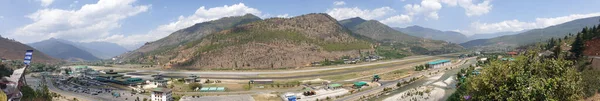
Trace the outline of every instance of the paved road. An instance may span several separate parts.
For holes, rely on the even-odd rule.
[[[351,95],[345,96],[342,98],[337,99],[334,101],[342,101],[355,100],[355,98],[360,98],[358,97],[364,96],[378,92],[383,91],[383,88],[388,87],[395,86],[395,84],[401,81],[408,81],[412,78],[414,77],[418,77],[422,75],[426,75],[426,74],[434,72],[438,70],[442,70],[446,68],[439,68],[437,69],[431,70],[424,72],[417,73],[412,75],[408,77],[406,77],[400,80],[394,81],[387,81],[379,82],[383,85],[367,90],[368,91],[362,91]],[[464,60],[474,61],[474,58],[469,58],[471,59],[466,59]],[[463,65],[462,63],[465,61],[461,61],[460,64],[455,64],[455,66],[458,65]]]

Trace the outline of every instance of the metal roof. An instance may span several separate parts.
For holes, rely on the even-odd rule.
[[[153,91],[158,92],[169,92],[172,90],[167,88],[157,87],[159,88],[154,88]]]
[[[450,62],[450,60],[436,60],[438,61],[429,62],[426,64],[432,65],[439,64],[443,63]]]
[[[225,91],[225,87],[204,87],[200,89],[201,92],[205,92],[216,91]]]
[[[354,85],[358,86],[362,86],[367,84],[367,82],[361,81],[359,82],[355,82]]]
[[[330,84],[329,87],[339,87],[343,85],[340,84]]]

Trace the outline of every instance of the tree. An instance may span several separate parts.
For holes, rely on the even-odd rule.
[[[458,97],[465,96],[471,96],[471,100],[477,101],[482,100],[515,100],[519,101],[524,100],[550,100],[565,101],[578,100],[583,97],[582,87],[580,85],[582,81],[580,75],[574,67],[571,61],[560,58],[556,59],[540,57],[537,54],[539,50],[529,50],[525,55],[517,56],[515,61],[494,61],[484,67],[481,74],[474,76],[468,77],[465,83],[458,88],[465,88],[464,91],[456,91],[459,93]]]
[[[551,49],[555,46],[555,42],[554,38],[551,38],[547,43],[547,44],[545,48],[546,50],[550,50]]]
[[[574,59],[580,59],[583,55],[583,51],[585,47],[584,48],[584,44],[581,34],[582,33],[578,34],[577,35],[575,41],[570,45],[572,46],[570,52],[572,52],[572,56],[570,56]]]
[[[560,58],[561,50],[561,48],[560,43],[556,48],[555,46],[553,51],[554,53],[554,57],[555,59]]]
[[[588,70],[584,70],[586,71],[582,71],[581,75],[583,83],[582,82],[583,91],[585,95],[585,97],[590,97],[597,93],[599,90],[600,92],[600,71]]]
[[[202,88],[202,85],[199,83],[191,83],[190,82],[189,87],[191,90],[195,90],[197,88]]]
[[[13,70],[4,64],[0,64],[0,78],[12,75],[13,71]]]
[[[37,95],[35,90],[28,86],[24,86],[20,89],[22,94],[23,94],[22,99],[27,100],[31,100],[35,99]]]

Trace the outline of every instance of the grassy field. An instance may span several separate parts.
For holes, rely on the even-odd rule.
[[[382,74],[379,76],[383,79],[380,80],[397,80],[408,76],[414,72],[412,69],[401,69],[399,70],[395,70],[391,72]]]

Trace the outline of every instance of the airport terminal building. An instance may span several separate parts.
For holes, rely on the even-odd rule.
[[[438,61],[429,62],[427,63],[427,67],[430,68],[437,68],[445,66],[449,66],[452,65],[451,61],[449,60],[436,60]]]

